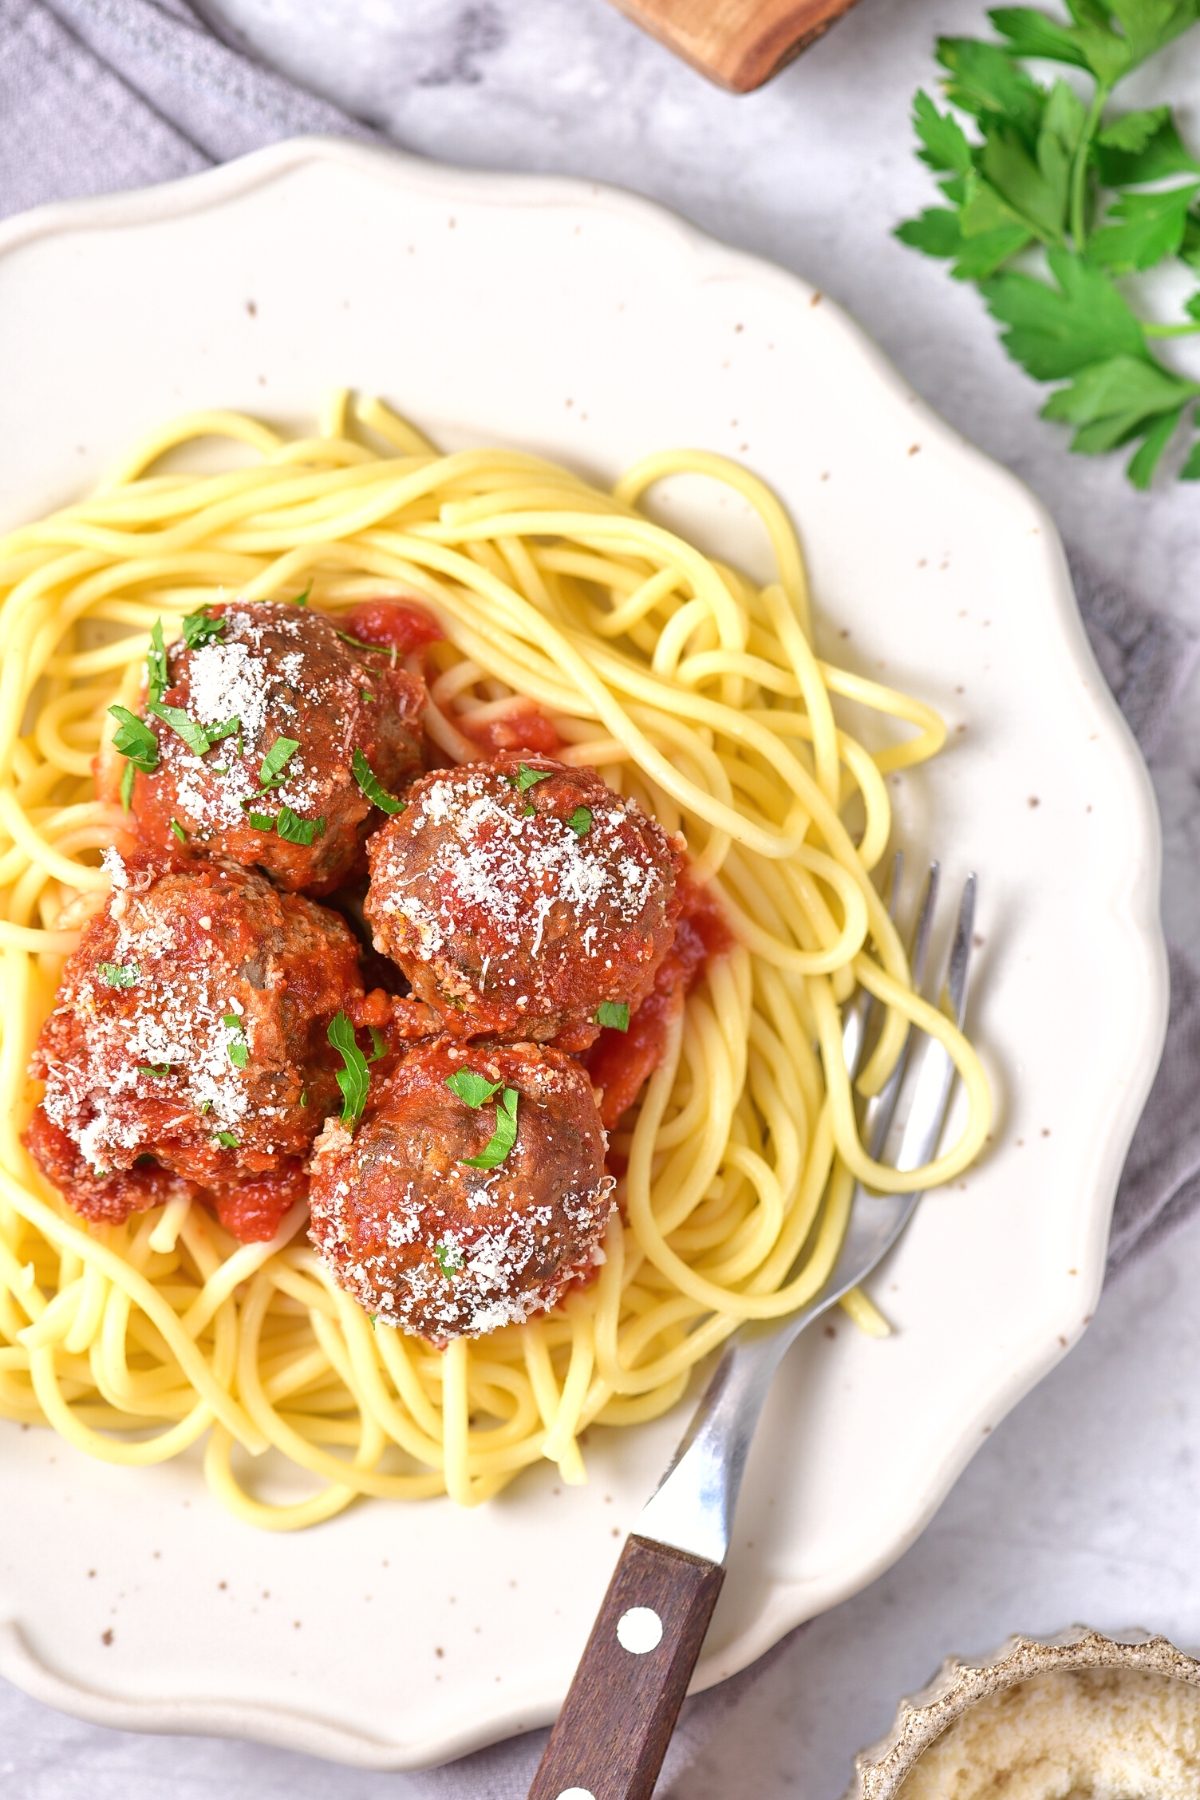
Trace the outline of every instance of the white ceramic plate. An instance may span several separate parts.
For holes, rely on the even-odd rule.
[[[777,1383],[749,1470],[727,1582],[695,1685],[713,1684],[882,1571],[919,1533],[984,1435],[1080,1334],[1098,1296],[1116,1179],[1162,1045],[1167,981],[1157,917],[1158,825],[1146,773],[1085,643],[1053,525],[1033,497],[930,414],[846,316],[799,280],[714,244],[649,204],[580,183],[459,173],[341,142],[304,140],[147,193],[44,209],[0,229],[0,526],[73,498],[140,429],[186,407],[233,406],[308,425],[325,389],[344,384],[384,394],[450,447],[491,439],[541,451],[603,478],[650,450],[682,443],[740,455],[781,493],[803,530],[827,651],[937,703],[952,723],[948,754],[894,784],[898,840],[919,855],[940,852],[952,880],[979,869],[983,944],[970,1024],[994,1078],[999,1113],[990,1156],[967,1180],[931,1197],[873,1291],[897,1333],[870,1342],[842,1320],[794,1349]],[[549,1720],[561,1700],[623,1536],[681,1430],[687,1409],[638,1431],[591,1432],[589,1487],[563,1491],[552,1467],[532,1471],[480,1512],[372,1502],[298,1537],[256,1534],[210,1504],[194,1459],[142,1472],[96,1465],[43,1431],[0,1427],[0,1672],[53,1705],[114,1726],[249,1736],[369,1767],[416,1767]],[[662,515],[757,567],[763,552],[740,505],[702,483],[659,495]]]

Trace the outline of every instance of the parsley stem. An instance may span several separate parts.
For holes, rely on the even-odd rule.
[[[1070,219],[1071,233],[1076,254],[1082,255],[1087,241],[1087,232],[1085,214],[1086,190],[1086,176],[1091,147],[1105,107],[1111,93],[1111,84],[1099,83],[1074,152],[1070,186]]]
[[[1168,325],[1142,321],[1142,333],[1149,338],[1173,338],[1200,333],[1200,321],[1185,324]]]

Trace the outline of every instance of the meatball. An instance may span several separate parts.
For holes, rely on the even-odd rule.
[[[147,845],[260,866],[283,888],[324,894],[362,867],[364,838],[385,816],[371,800],[371,776],[392,797],[420,771],[424,683],[395,664],[393,653],[347,643],[327,616],[292,604],[235,603],[212,606],[189,621],[191,645],[184,636],[166,654],[166,684],[157,703],[144,696],[142,714],[158,737],[157,767],[133,775],[132,806],[140,836]],[[123,771],[109,760],[103,780],[108,790]]]
[[[515,1034],[575,1052],[588,1046],[600,1027],[595,1014],[604,1004],[633,1010],[652,986],[657,968],[670,946],[680,903],[676,883],[683,864],[678,848],[634,802],[613,794],[593,769],[572,769],[541,754],[522,760],[513,755],[429,773],[410,789],[406,809],[389,820],[367,845],[371,879],[364,910],[377,948],[400,965],[414,992],[452,1033]]]
[[[311,1239],[339,1283],[379,1320],[440,1343],[462,1336],[479,1336],[548,1308],[602,1259],[600,1243],[612,1206],[612,1179],[604,1170],[606,1140],[587,1073],[566,1055],[530,1044],[471,1044],[445,1037],[410,1048],[389,1080],[372,1096],[362,1123],[352,1137],[338,1119],[329,1119],[310,1164]],[[516,1115],[511,1148],[500,1124]]]
[[[46,1088],[26,1138],[31,1154],[75,1209],[91,1219],[115,1221],[180,1192],[172,1177],[192,1184],[257,1236],[303,1191],[303,1163],[327,1112],[341,1103],[335,1074],[341,1061],[326,1037],[333,1016],[362,999],[356,944],[342,918],[301,896],[281,894],[260,874],[223,864],[133,869],[108,852],[115,888],[107,907],[86,926],[79,949],[67,960],[55,1008],[41,1030],[30,1069]],[[247,1183],[257,1192],[233,1199]]]

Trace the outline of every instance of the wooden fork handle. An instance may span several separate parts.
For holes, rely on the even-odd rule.
[[[724,1567],[647,1539],[631,1536],[625,1545],[569,1691],[529,1793],[529,1800],[649,1800],[724,1579]]]
[[[856,0],[613,0],[616,5],[640,26],[719,85],[738,92],[747,92],[762,85],[849,10]]]

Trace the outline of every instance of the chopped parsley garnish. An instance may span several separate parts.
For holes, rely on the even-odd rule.
[[[136,772],[134,764],[127,761],[122,774],[119,791],[123,811],[128,813],[131,805],[134,781]]]
[[[434,1246],[434,1257],[442,1274],[449,1279],[462,1270],[465,1260],[461,1250],[457,1245],[443,1242]]]
[[[301,819],[289,806],[283,805],[280,810],[275,822],[278,835],[286,841],[306,847],[311,846],[315,837],[323,836],[325,831],[325,820],[323,816],[309,820]]]
[[[307,1088],[303,1088],[300,1094],[299,1101],[300,1107],[308,1107],[308,1092]]]
[[[225,628],[226,619],[213,617],[206,607],[182,619],[182,633],[186,648],[190,650],[220,638]]]
[[[594,1021],[603,1027],[628,1032],[630,1017],[630,1008],[628,1003],[606,1002],[600,1004],[594,1016]]]
[[[151,629],[151,647],[146,656],[148,699],[152,701],[158,701],[169,684],[168,661],[163,636],[161,616]]]
[[[241,725],[240,718],[235,716],[222,723],[204,727],[205,732],[211,743],[215,743],[237,732],[240,738]]]
[[[360,695],[363,701],[367,703],[374,703],[376,698],[370,691],[364,688],[360,688]]]
[[[510,784],[515,786],[519,792],[524,793],[537,783],[549,778],[553,772],[536,770],[521,762],[517,777],[506,777]]]
[[[368,1027],[372,1041],[373,1052],[368,1061],[373,1063],[381,1059],[387,1052],[387,1043],[381,1032],[374,1026]]]
[[[214,1142],[217,1147],[227,1149],[240,1147],[238,1138],[232,1133],[227,1131],[220,1131],[215,1135]]]
[[[388,815],[393,815],[405,810],[405,803],[391,795],[379,782],[361,748],[356,748],[352,759],[352,771],[361,791],[375,806]]]
[[[475,1071],[464,1068],[447,1077],[444,1084],[468,1106],[476,1110],[482,1107],[501,1087],[501,1081],[491,1082]]]
[[[386,654],[386,648],[382,646],[369,644],[353,637],[344,631],[336,630],[336,635],[348,644],[354,647],[365,651]]]
[[[157,1065],[138,1065],[137,1072],[157,1080],[165,1079],[171,1073],[171,1063],[164,1063]]]
[[[276,822],[274,816],[251,812],[246,815],[252,829],[262,832],[269,832],[273,830]]]
[[[593,814],[586,806],[579,806],[567,822],[571,830],[580,838],[587,834],[593,824]]]
[[[259,773],[260,786],[265,789],[284,785],[287,778],[283,776],[282,772],[295,751],[300,748],[299,741],[279,736],[264,757]]]
[[[103,981],[107,986],[115,988],[128,988],[136,985],[140,975],[140,965],[136,963],[122,964],[102,961],[97,964],[97,971]]]
[[[517,1111],[519,1095],[517,1090],[505,1087],[496,1105],[496,1123],[493,1135],[479,1156],[461,1160],[464,1166],[487,1170],[494,1168],[504,1161],[516,1142],[517,1134]]]
[[[206,1114],[210,1111],[212,1103],[208,1098],[200,1105],[199,1111],[202,1116]]]
[[[223,1015],[223,1024],[230,1034],[226,1046],[230,1061],[236,1067],[240,1069],[246,1068],[249,1056],[249,1048],[245,1037],[242,1019],[236,1014]]]
[[[170,823],[170,828],[172,832],[180,842],[188,842],[189,835],[185,827],[175,818],[171,818]]]
[[[536,816],[536,808],[532,805],[526,805],[522,810],[521,816]]]
[[[354,1027],[344,1011],[340,1011],[331,1022],[327,1030],[328,1041],[339,1053],[343,1061],[343,1069],[337,1072],[336,1078],[343,1097],[342,1125],[352,1131],[360,1118],[367,1098],[370,1077],[366,1058],[356,1044]]]
[[[293,602],[296,606],[302,608],[306,607],[312,591],[313,583],[310,579],[309,584],[297,598]]]
[[[158,766],[159,746],[157,737],[143,720],[121,705],[113,704],[107,711],[118,720],[119,728],[112,738],[112,746],[145,774],[153,773]]]
[[[205,727],[192,720],[184,709],[166,705],[160,701],[149,701],[147,710],[166,723],[196,756],[203,756],[211,746],[211,739]]]

